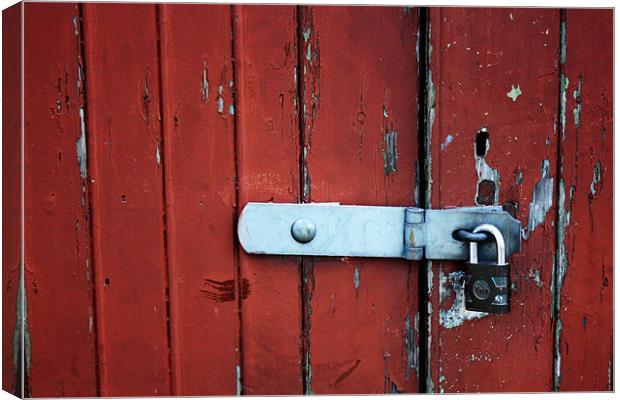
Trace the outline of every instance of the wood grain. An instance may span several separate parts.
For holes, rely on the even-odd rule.
[[[291,6],[234,6],[234,28],[235,86],[238,90],[237,139],[239,210],[249,201],[295,203],[299,201],[299,129],[297,114],[298,103],[296,73],[297,49],[296,8]],[[241,250],[239,254],[242,307],[242,343],[241,390],[243,394],[298,394],[302,393],[301,352],[300,275],[298,258],[248,255]]]
[[[171,387],[167,322],[167,280],[164,233],[164,197],[160,153],[162,144],[156,5],[83,4],[87,93],[87,114],[89,173],[92,180],[93,242],[99,346],[101,396],[171,395]]]
[[[303,131],[304,202],[339,202],[343,204],[411,206],[415,204],[414,187],[418,148],[417,131],[417,86],[416,37],[418,14],[416,9],[391,7],[303,7],[300,29],[303,41],[300,49],[303,111],[301,115]],[[304,290],[305,334],[309,339],[306,351],[306,394],[417,392],[418,320],[418,285],[417,265],[401,260],[305,258],[304,263]]]
[[[613,325],[613,186],[613,10],[570,10],[565,11],[565,59],[562,67],[565,85],[561,98],[566,102],[563,111],[565,118],[562,124],[561,157],[562,163],[559,204],[558,232],[560,243],[556,256],[558,264],[557,285],[558,289],[556,331],[557,336],[555,388],[564,391],[592,391],[613,390]]]
[[[25,270],[29,340],[32,348],[26,347],[26,364],[32,396],[43,397],[74,396],[97,396],[95,342],[95,319],[93,303],[93,279],[90,246],[90,211],[88,197],[85,155],[82,151],[85,138],[83,129],[84,101],[78,6],[72,3],[55,4],[33,3],[25,5],[25,88],[25,217]]]
[[[14,341],[20,339],[19,324],[17,319],[18,291],[20,279],[22,217],[21,198],[21,179],[22,171],[21,167],[22,119],[21,105],[22,101],[22,9],[22,3],[19,3],[2,11],[2,108],[3,113],[2,124],[2,235],[3,239],[2,258],[2,280],[3,284],[2,299],[2,387],[4,391],[21,396],[21,386],[19,348]]]
[[[549,391],[552,386],[553,339],[551,323],[556,212],[555,183],[557,178],[558,74],[560,11],[547,9],[430,8],[430,30],[432,50],[430,65],[432,83],[429,94],[430,135],[429,139],[430,174],[427,178],[432,208],[441,208],[480,205],[502,205],[522,221],[524,239],[519,253],[511,257],[512,307],[510,314],[481,316],[465,312],[461,294],[464,263],[433,262],[429,272],[430,348],[427,390],[438,392]],[[487,129],[488,141],[482,132]]]
[[[235,235],[236,208],[235,171],[234,97],[231,28],[231,7],[222,5],[177,5],[160,5],[164,146],[161,157],[165,172],[168,224],[167,237],[171,285],[170,289],[174,395],[234,395],[237,390],[237,367],[239,363],[239,321]]]

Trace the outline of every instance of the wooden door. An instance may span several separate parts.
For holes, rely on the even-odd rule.
[[[105,396],[611,390],[613,266],[611,226],[613,175],[612,11],[608,10],[498,9],[379,7],[28,3],[4,11],[3,260],[3,389],[32,396]],[[236,239],[236,221],[248,201],[297,203],[334,202],[345,204],[439,208],[500,204],[523,222],[522,251],[512,257],[513,300],[511,314],[479,316],[463,310],[462,263],[381,259],[246,255]],[[20,33],[23,27],[24,75],[20,76]],[[20,81],[23,85],[23,116],[20,110]]]

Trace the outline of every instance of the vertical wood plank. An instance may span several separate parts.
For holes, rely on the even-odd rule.
[[[175,395],[231,395],[237,392],[237,378],[239,330],[236,253],[234,248],[236,211],[233,76],[232,66],[231,7],[222,5],[176,5],[161,5],[162,80],[164,135],[164,159],[169,227],[168,237],[171,289],[170,293],[174,382]]]
[[[171,391],[167,326],[167,280],[165,256],[161,152],[160,99],[156,9],[155,5],[84,4],[84,24],[87,95],[89,174],[92,180],[94,255],[101,383],[101,396],[169,395]]]
[[[2,253],[2,327],[3,331],[2,348],[2,387],[4,391],[20,395],[19,363],[18,358],[19,348],[16,342],[20,336],[17,314],[18,292],[20,277],[21,245],[21,165],[22,114],[21,110],[22,94],[22,72],[21,68],[22,28],[22,4],[19,3],[2,11],[2,105],[3,109],[2,128],[2,236],[3,240]]]
[[[430,123],[430,174],[431,202],[433,208],[499,204],[512,211],[522,222],[524,240],[520,254],[512,256],[512,311],[505,315],[482,315],[465,311],[462,290],[462,273],[465,263],[433,262],[430,275],[431,325],[428,390],[438,392],[502,391],[549,391],[552,386],[553,340],[551,322],[552,305],[553,257],[556,237],[554,188],[557,177],[558,71],[560,11],[550,9],[499,9],[431,8],[430,25],[432,51],[430,66],[432,84],[428,90]],[[488,139],[480,131],[487,128]]]
[[[297,117],[296,45],[297,41],[296,8],[291,6],[235,6],[233,23],[236,85],[238,90],[237,137],[238,159],[238,192],[240,209],[249,201],[297,202],[299,198],[299,127]],[[302,380],[300,358],[301,334],[299,259],[290,257],[250,256],[240,250],[240,271],[242,282],[242,390],[244,394],[298,394],[302,392]]]
[[[559,189],[559,213],[558,224],[559,246],[556,261],[558,265],[558,296],[556,305],[559,318],[556,322],[556,389],[567,391],[590,391],[613,390],[612,352],[613,346],[613,217],[613,10],[586,10],[568,9],[565,14],[564,86],[561,98],[564,103],[561,127],[562,134],[561,147],[562,168]]]
[[[97,395],[94,319],[90,249],[89,211],[87,197],[85,167],[83,116],[83,89],[78,5],[74,4],[28,3],[25,7],[25,132],[25,239],[27,311],[31,348],[25,347],[32,396],[52,397],[63,396],[93,396]]]
[[[418,10],[406,7],[304,7],[300,23],[303,97],[302,120],[304,143],[304,201],[367,205],[414,205],[415,173],[418,152],[417,125],[418,65],[416,58]],[[304,262],[304,285],[305,335],[310,339],[307,346],[306,393],[379,393],[416,392],[418,388],[418,282],[417,265],[403,260],[306,258]]]

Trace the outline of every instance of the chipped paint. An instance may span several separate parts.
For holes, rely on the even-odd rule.
[[[561,360],[560,341],[562,329],[562,323],[559,318],[556,322],[554,337],[554,365],[553,388],[554,391],[560,391],[561,377]]]
[[[530,279],[541,289],[543,285],[540,276],[540,271],[536,269],[529,269],[528,272],[528,276],[527,274],[526,279]]]
[[[21,379],[16,379],[15,383],[16,387],[13,393],[22,393],[22,389],[16,386],[21,385],[22,381],[29,382],[31,362],[31,339],[28,325],[27,306],[27,302],[25,286],[24,267],[20,263],[20,278],[17,296],[16,309],[16,320],[12,343],[13,364],[16,375]],[[25,391],[28,391],[26,386]],[[27,398],[28,396],[24,393]]]
[[[575,107],[573,108],[574,122],[575,127],[578,128],[580,127],[580,118],[582,107],[582,93],[583,77],[580,76],[577,87],[573,92],[573,98],[575,99],[576,103]]]
[[[303,198],[304,202],[308,202],[310,200],[311,190],[311,180],[307,163],[308,154],[308,150],[306,146],[304,146],[303,151],[303,157],[302,161],[303,167]]]
[[[566,92],[569,86],[569,80],[564,74],[560,74],[560,110],[559,112],[560,116],[560,120],[561,132],[562,142],[565,138],[566,128],[566,113],[567,101]]]
[[[80,174],[82,179],[86,179],[88,174],[87,165],[87,156],[86,135],[85,116],[83,107],[80,107],[79,111],[80,123],[81,134],[76,142],[76,146],[77,160],[80,167]]]
[[[414,329],[418,322],[417,319],[417,313],[414,319],[414,324],[412,327],[410,316],[408,313],[405,317],[404,326],[405,324],[405,333],[404,337],[405,343],[405,347],[407,354],[407,362],[406,367],[404,373],[404,377],[407,381],[412,370],[415,371],[417,377],[419,374],[418,359],[418,355],[419,351],[415,341]]]
[[[242,388],[241,373],[241,369],[240,365],[236,365],[236,394],[237,396],[241,396],[242,394]]]
[[[528,239],[530,234],[536,229],[536,227],[543,223],[548,212],[551,208],[553,204],[553,194],[554,188],[553,184],[554,180],[550,175],[550,165],[549,160],[544,159],[542,163],[541,168],[541,178],[535,185],[532,195],[532,200],[529,206],[529,217],[527,229],[523,238]]]
[[[433,127],[435,118],[436,102],[436,89],[433,81],[431,68],[428,69],[427,94],[427,108],[426,112],[427,116],[427,129],[425,141],[425,153],[426,161],[424,167],[424,172],[426,185],[425,190],[425,204],[430,206],[432,198],[432,186],[433,182],[432,177],[432,152],[431,147],[432,143]],[[430,54],[432,47],[430,44],[430,25],[429,28],[429,60],[430,58]]]
[[[354,277],[353,281],[354,283],[354,287],[356,290],[359,289],[360,285],[360,270],[358,266],[357,265],[354,269]]]
[[[598,194],[598,192],[600,183],[602,179],[602,168],[600,160],[597,160],[593,169],[593,176],[590,187],[590,192],[593,198],[594,197]]]
[[[426,367],[426,374],[425,381],[427,393],[434,393],[435,389],[432,374],[432,357],[429,356],[432,354],[432,335],[433,313],[432,301],[427,301],[427,307],[426,324],[427,328],[426,337],[426,355],[427,353],[425,369]],[[427,295],[429,296],[432,294],[433,280],[432,261],[427,260],[425,264],[427,275]]]
[[[452,135],[448,134],[446,138],[442,144],[441,145],[441,151],[443,151],[451,144],[454,139],[454,138]]]
[[[384,171],[386,176],[388,176],[392,173],[397,171],[398,148],[397,147],[397,131],[390,131],[385,134],[384,139],[384,147],[383,151],[384,159]]]
[[[487,137],[483,154],[479,155],[477,140],[474,143],[474,152],[475,166],[478,178],[477,181],[475,199],[475,204],[480,205],[496,205],[499,203],[500,181],[500,172],[488,165],[486,161],[486,156],[490,148],[490,141],[488,138],[488,131],[486,127],[481,127],[476,136],[487,133]],[[486,201],[483,201],[483,198],[488,196],[481,196],[480,188],[490,181],[494,185],[491,204]]]
[[[561,64],[565,64],[566,60],[566,22],[562,20],[561,24],[560,35],[560,41],[561,45],[560,52],[560,62]]]
[[[201,96],[203,101],[205,102],[208,100],[209,94],[208,70],[207,65],[207,61],[203,59],[203,70],[201,86]]]
[[[488,316],[488,313],[469,311],[465,309],[465,297],[463,285],[464,283],[464,271],[449,272],[448,279],[452,287],[452,291],[455,295],[454,301],[449,310],[441,309],[439,321],[441,326],[447,329],[451,329],[460,326],[466,321],[479,319]]]
[[[516,87],[513,85],[511,85],[511,89],[507,94],[506,93],[507,97],[511,98],[513,102],[516,102],[517,99],[522,93],[520,86],[518,84]]]
[[[217,109],[218,113],[223,114],[224,108],[224,100],[222,94],[223,96],[223,85],[219,84],[221,85],[218,85],[218,90],[217,105]]]
[[[232,104],[230,105],[229,106],[229,115],[234,116],[235,114],[235,108],[233,104]]]
[[[160,148],[159,143],[156,147],[156,152],[155,157],[157,165],[160,166],[161,164]]]

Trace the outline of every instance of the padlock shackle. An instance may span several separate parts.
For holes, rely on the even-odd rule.
[[[481,224],[474,229],[473,233],[481,232],[482,231],[491,233],[494,237],[497,247],[497,265],[506,265],[505,256],[505,242],[502,234],[498,228],[490,224]],[[477,242],[472,241],[470,244],[470,260],[469,262],[473,264],[478,263],[478,246]]]

